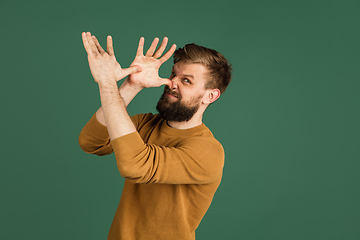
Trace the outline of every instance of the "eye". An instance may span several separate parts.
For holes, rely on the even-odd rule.
[[[187,84],[191,84],[191,81],[188,79],[186,78],[185,77],[182,81]]]

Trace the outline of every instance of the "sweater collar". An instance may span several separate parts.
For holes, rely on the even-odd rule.
[[[192,128],[186,129],[179,129],[173,128],[168,125],[166,120],[162,119],[161,131],[169,135],[182,136],[190,136],[197,135],[201,132],[205,131],[209,131],[209,130],[205,125],[203,122],[201,125]]]

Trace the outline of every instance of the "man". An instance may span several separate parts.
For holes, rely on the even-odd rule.
[[[213,196],[221,181],[224,158],[223,148],[210,131],[202,122],[202,117],[207,106],[217,100],[225,90],[231,79],[231,67],[222,55],[213,50],[192,44],[176,50],[175,44],[162,56],[169,39],[164,38],[159,48],[155,50],[159,40],[156,37],[144,56],[143,52],[144,38],[140,39],[136,56],[129,68],[123,70],[115,58],[111,36],[107,40],[107,53],[103,50],[96,38],[89,33],[82,33],[84,46],[88,55],[89,66],[95,81],[99,86],[101,102],[102,106],[84,127],[79,137],[80,146],[85,152],[101,155],[105,155],[114,152],[120,174],[126,178],[122,195],[107,239],[154,239],[158,240],[165,239],[195,239],[195,231],[211,203]],[[126,110],[128,104],[144,88],[161,86],[165,85],[164,93],[159,100],[157,107],[159,114],[141,114],[130,117]],[[161,65],[170,58],[174,52],[174,65],[170,79],[159,78],[158,71]],[[118,89],[116,82],[128,76]]]

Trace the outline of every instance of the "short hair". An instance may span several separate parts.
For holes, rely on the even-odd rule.
[[[223,55],[212,49],[211,49],[191,43],[186,45],[182,48],[178,48],[174,53],[174,64],[180,61],[190,63],[198,63],[202,64],[209,69],[209,75],[210,79],[205,85],[205,89],[220,89],[221,94],[225,91],[231,80],[232,76],[231,72],[232,70],[231,64],[229,64],[227,60]]]

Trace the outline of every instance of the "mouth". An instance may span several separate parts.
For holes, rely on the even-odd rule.
[[[165,94],[170,98],[175,99],[179,98],[178,97],[171,94],[167,92]]]
[[[180,94],[175,91],[172,91],[169,87],[165,86],[164,90],[164,94],[169,98],[174,99],[180,99]]]

